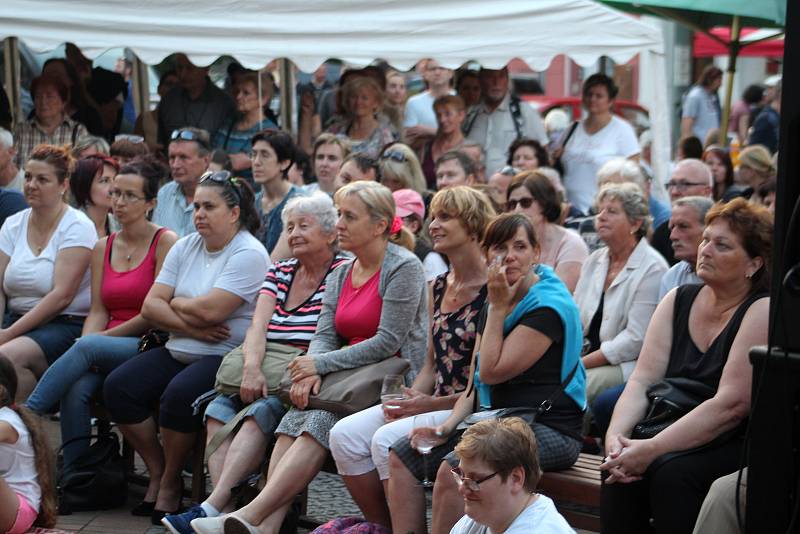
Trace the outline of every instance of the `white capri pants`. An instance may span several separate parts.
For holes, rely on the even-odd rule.
[[[382,406],[380,404],[340,419],[330,431],[329,442],[331,453],[336,463],[338,474],[346,476],[355,476],[364,474],[376,469],[381,480],[389,479],[388,455],[390,447],[399,439],[407,436],[413,428],[413,416],[385,423]],[[437,426],[443,423],[453,410],[441,410],[428,413],[434,417]]]

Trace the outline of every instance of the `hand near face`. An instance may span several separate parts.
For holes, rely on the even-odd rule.
[[[509,284],[506,274],[507,266],[503,265],[501,256],[498,256],[489,264],[487,281],[488,297],[489,303],[494,307],[502,309],[509,308],[516,292],[525,277],[521,276],[513,285]]]

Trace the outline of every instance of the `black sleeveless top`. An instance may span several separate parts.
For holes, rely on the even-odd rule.
[[[733,342],[738,332],[745,313],[753,302],[768,295],[764,290],[750,295],[739,306],[727,324],[704,353],[699,350],[691,338],[689,330],[689,316],[692,305],[703,285],[699,284],[686,284],[677,289],[674,307],[672,346],[665,378],[684,377],[703,382],[716,390]]]

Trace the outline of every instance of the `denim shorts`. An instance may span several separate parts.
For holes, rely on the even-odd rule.
[[[27,332],[20,337],[27,337],[33,340],[42,350],[49,365],[51,364],[70,348],[81,334],[85,317],[72,315],[59,315],[37,328]],[[22,316],[8,311],[4,316],[3,328],[7,328]]]
[[[246,417],[252,417],[265,436],[272,436],[280,421],[286,413],[286,409],[280,399],[271,395],[266,398],[260,398],[248,406]],[[245,404],[240,399],[238,395],[225,396],[221,394],[209,404],[205,411],[204,422],[210,417],[223,423],[227,423],[235,417],[238,412],[245,408]]]

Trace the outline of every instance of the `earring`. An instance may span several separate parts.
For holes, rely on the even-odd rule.
[[[745,278],[750,279],[752,278],[753,274],[754,273],[746,273],[745,276]]]

